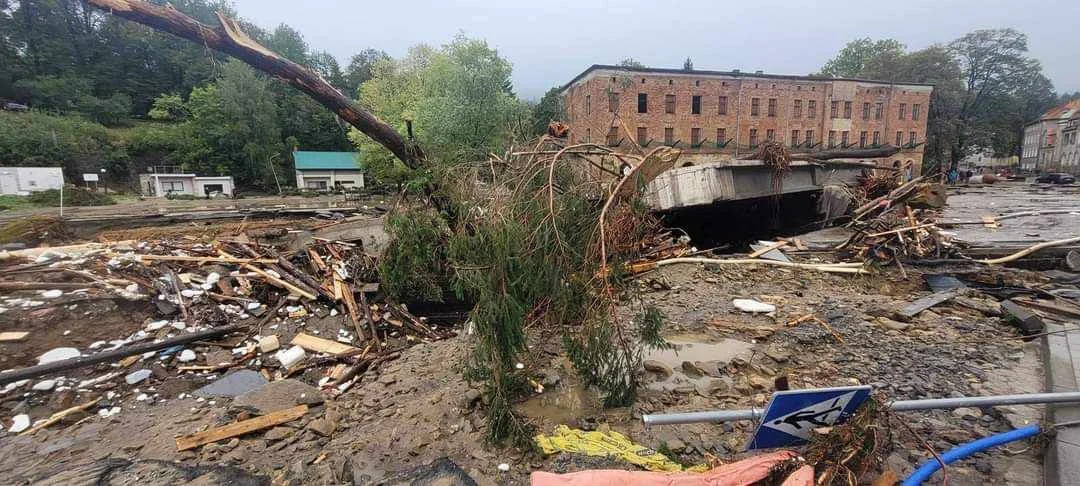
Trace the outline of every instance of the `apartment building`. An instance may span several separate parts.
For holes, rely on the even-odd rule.
[[[1054,107],[1047,111],[1038,119],[1026,125],[1024,130],[1021,163],[1023,169],[1041,172],[1063,172],[1080,173],[1080,161],[1076,160],[1077,143],[1076,134],[1077,121],[1080,117],[1080,98]]]
[[[883,165],[912,163],[916,173],[921,169],[925,141],[927,111],[933,86],[924,84],[900,84],[865,80],[755,73],[644,68],[592,65],[562,88],[573,142],[602,143],[623,151],[632,150],[631,143],[645,148],[666,145],[683,149],[683,163],[703,163],[727,160],[750,153],[766,140],[780,141],[796,152],[846,148],[870,148],[888,145],[901,146],[901,152],[892,157],[875,161]]]

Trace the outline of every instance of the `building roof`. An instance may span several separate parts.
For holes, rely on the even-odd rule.
[[[747,78],[774,79],[800,81],[851,81],[890,85],[915,86],[926,86],[933,87],[933,84],[921,83],[899,83],[853,78],[840,78],[824,76],[806,76],[769,74],[758,72],[753,73],[738,71],[685,70],[681,69],[634,67],[594,64],[578,75],[569,82],[560,88],[560,92],[564,92],[574,84],[595,70],[609,70],[633,72],[645,74],[664,74],[710,76],[719,76],[741,78]]]
[[[300,170],[365,170],[359,159],[359,154],[355,152],[308,151],[293,151],[295,165],[295,169]]]
[[[1052,108],[1043,114],[1040,118],[1040,120],[1053,120],[1068,119],[1077,115],[1080,114],[1080,99],[1075,99]]]

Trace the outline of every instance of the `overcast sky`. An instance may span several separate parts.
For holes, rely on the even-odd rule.
[[[1058,92],[1080,91],[1080,38],[1077,21],[1080,16],[1080,0],[1049,0],[1033,3],[993,0],[908,0],[904,2],[777,0],[727,2],[703,0],[631,0],[618,2],[598,0],[306,0],[234,0],[239,15],[267,29],[285,22],[300,31],[312,48],[331,52],[345,65],[352,54],[369,47],[383,50],[398,58],[411,46],[419,43],[444,44],[460,30],[470,37],[483,38],[513,64],[513,79],[518,94],[535,99],[552,86],[563,84],[592,64],[612,64],[630,56],[651,67],[681,68],[684,58],[691,57],[697,69],[764,71],[777,74],[805,74],[815,71],[850,40],[863,37],[899,39],[913,49],[949,41],[978,28],[1013,27],[1028,35],[1031,55],[1040,60]]]

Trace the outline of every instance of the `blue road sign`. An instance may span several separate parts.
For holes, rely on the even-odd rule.
[[[849,419],[870,394],[871,386],[852,386],[831,388],[783,391],[774,393],[748,446],[748,450],[791,446],[806,443],[813,429],[840,424]]]

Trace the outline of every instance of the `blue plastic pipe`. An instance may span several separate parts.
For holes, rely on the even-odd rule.
[[[961,445],[949,450],[941,456],[944,463],[949,464],[974,454],[997,446],[1027,438],[1039,434],[1040,428],[1037,424],[989,436]],[[902,482],[902,486],[919,486],[941,468],[941,464],[934,457],[925,462]]]

